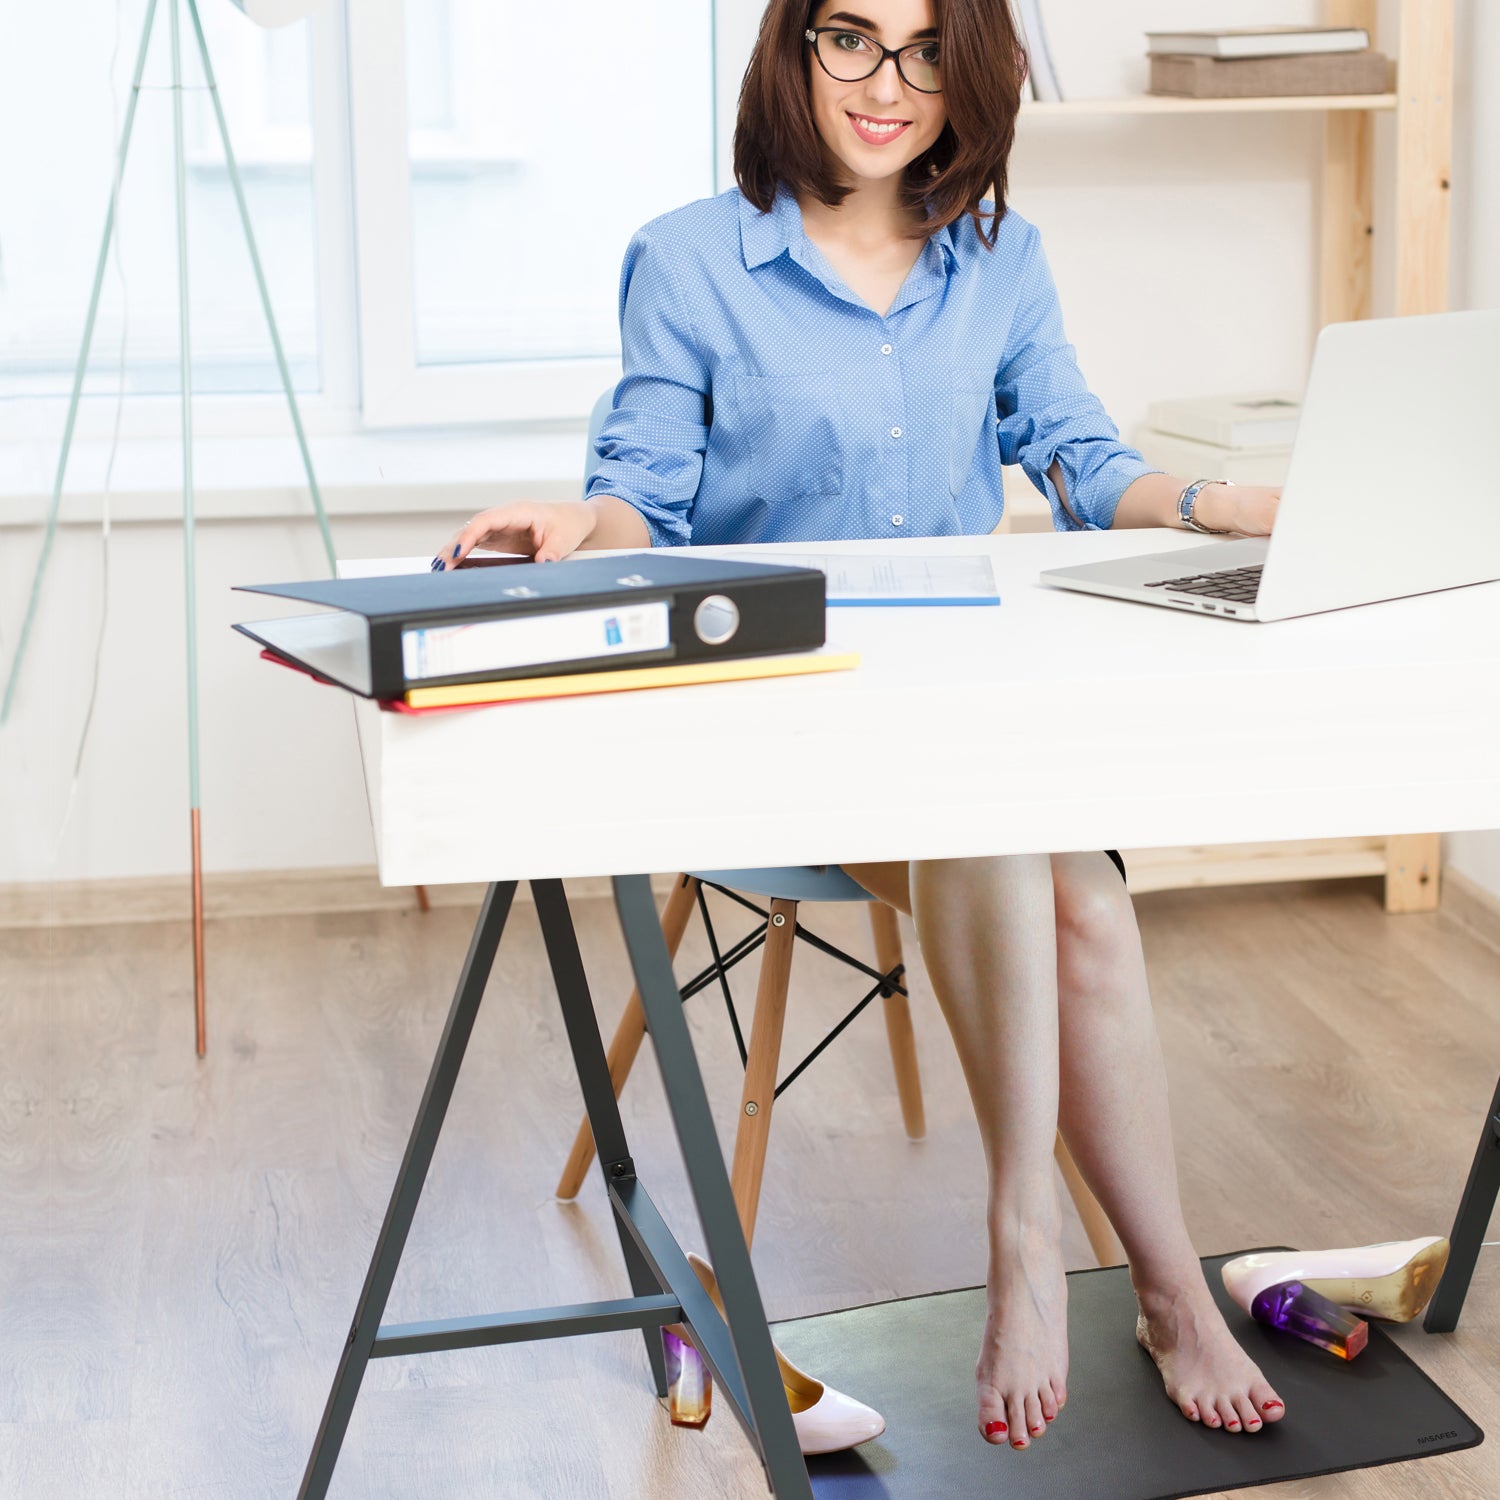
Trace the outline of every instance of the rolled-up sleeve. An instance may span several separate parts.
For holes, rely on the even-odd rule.
[[[693,503],[699,487],[708,432],[705,419],[709,377],[683,300],[673,280],[669,253],[642,232],[633,237],[624,258],[620,296],[623,376],[615,391],[614,408],[601,428],[585,495],[614,495],[636,508],[645,520],[653,546],[685,545],[690,541]]]
[[[1057,291],[1037,234],[1033,229],[1007,356],[995,379],[1001,462],[1020,465],[1035,486],[1047,495],[1057,530],[1108,529],[1121,496],[1134,480],[1155,470],[1136,450],[1119,440],[1119,432],[1085,382],[1065,333]],[[1060,464],[1074,516],[1069,514],[1048,473],[1054,459]]]

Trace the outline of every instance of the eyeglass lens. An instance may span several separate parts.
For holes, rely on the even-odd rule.
[[[816,43],[820,62],[832,77],[845,82],[858,81],[873,74],[884,60],[883,50],[867,36],[854,31],[820,31]],[[896,64],[902,77],[911,87],[924,92],[940,92],[941,78],[936,42],[916,43],[899,51]]]

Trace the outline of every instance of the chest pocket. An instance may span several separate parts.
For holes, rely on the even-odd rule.
[[[995,441],[995,421],[996,413],[993,371],[956,370],[951,389],[949,448],[949,493],[956,498],[964,488],[980,441]]]
[[[796,498],[837,495],[844,491],[847,467],[847,424],[843,401],[832,375],[761,377],[741,375],[736,378],[736,398],[751,463],[750,482],[756,497],[770,504]]]

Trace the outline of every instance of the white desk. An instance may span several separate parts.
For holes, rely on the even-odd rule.
[[[985,551],[993,560],[1002,596],[1000,608],[831,609],[829,647],[864,655],[853,673],[516,704],[413,719],[360,703],[358,718],[382,880],[389,884],[491,882],[299,1494],[322,1500],[369,1358],[626,1327],[643,1329],[658,1391],[664,1391],[658,1326],[687,1321],[764,1463],[774,1495],[811,1500],[646,872],[1500,827],[1500,584],[1286,622],[1250,625],[1041,588],[1041,567],[1197,542],[1176,532],[911,540],[912,552]],[[613,1303],[378,1327],[514,890],[530,879],[635,1297]],[[559,878],[610,874],[673,1120],[728,1314],[721,1322],[633,1172]],[[888,543],[847,543],[837,550],[886,550]]]
[[[919,539],[901,544],[914,552],[985,551],[992,559],[1003,600],[999,608],[830,609],[829,649],[861,651],[862,667],[849,673],[512,705],[417,719],[360,705],[359,720],[382,882],[395,885],[1114,847],[1132,848],[1500,828],[1500,585],[1488,585],[1270,624],[1229,621],[1047,589],[1035,582],[1040,568],[1199,542],[1176,531]],[[816,550],[882,551],[889,543],[837,543]]]

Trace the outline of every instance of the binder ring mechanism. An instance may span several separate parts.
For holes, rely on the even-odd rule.
[[[708,645],[714,646],[726,643],[736,634],[740,623],[740,612],[733,600],[721,594],[713,594],[703,598],[696,607],[693,618],[694,629],[699,639]]]

